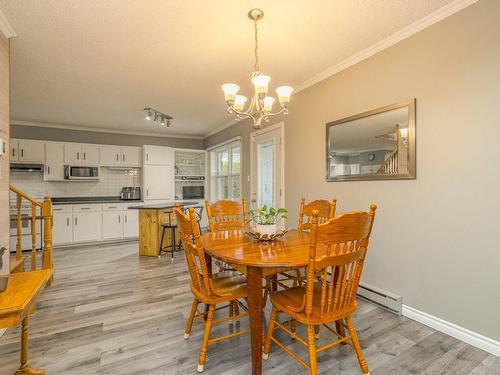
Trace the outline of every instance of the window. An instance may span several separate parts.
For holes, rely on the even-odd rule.
[[[241,199],[241,142],[239,141],[229,143],[216,148],[210,151],[211,186],[210,193],[212,201],[226,199],[237,200]]]

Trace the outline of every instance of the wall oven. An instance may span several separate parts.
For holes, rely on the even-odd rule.
[[[79,166],[75,166],[65,165],[64,169],[65,175],[65,180],[95,180],[93,181],[99,180],[99,167]]]

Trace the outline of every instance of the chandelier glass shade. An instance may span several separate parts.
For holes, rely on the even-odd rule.
[[[255,56],[254,71],[249,75],[254,88],[254,93],[247,108],[245,109],[248,99],[243,95],[238,94],[240,87],[233,83],[226,83],[222,85],[228,113],[236,114],[236,120],[248,118],[253,121],[253,127],[257,129],[262,127],[262,123],[269,121],[269,117],[288,114],[288,108],[293,90],[291,86],[283,86],[277,87],[275,91],[281,108],[273,112],[273,106],[276,99],[272,96],[268,95],[269,84],[272,78],[260,72],[259,67],[257,22],[264,17],[263,11],[259,9],[253,9],[248,13],[248,17],[254,22],[255,49]]]

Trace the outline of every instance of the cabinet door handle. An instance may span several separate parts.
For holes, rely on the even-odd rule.
[[[78,224],[77,217],[75,217],[75,226]]]
[[[68,216],[67,221],[67,226],[71,225],[70,224],[70,220]]]
[[[146,195],[149,196],[149,189],[146,189]]]
[[[116,157],[116,161],[119,161],[119,155],[117,152]]]
[[[118,207],[114,206],[110,206],[107,208],[111,209],[115,209]]]
[[[79,160],[79,157],[80,153],[78,151],[77,153],[77,160]]]
[[[121,215],[118,215],[118,223],[122,222],[121,221]]]
[[[15,151],[16,151],[14,147],[12,150],[12,156],[15,157]]]
[[[86,160],[86,152],[83,152],[83,160]]]
[[[149,159],[149,155],[150,154],[146,153],[146,158],[147,162]]]
[[[125,154],[122,154],[122,161],[125,162]]]
[[[88,210],[91,208],[89,207],[82,207],[81,210]]]
[[[47,172],[49,176],[50,174],[50,166],[47,166]]]
[[[24,155],[24,151],[25,150],[21,149],[21,156],[23,159]]]
[[[127,223],[127,214],[124,215],[125,223]]]

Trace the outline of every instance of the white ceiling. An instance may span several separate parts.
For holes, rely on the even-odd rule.
[[[164,134],[204,135],[233,118],[226,113],[220,84],[230,81],[237,83],[249,95],[248,76],[253,66],[253,41],[252,26],[246,15],[249,9],[260,6],[265,12],[264,20],[259,24],[261,70],[272,77],[272,88],[285,83],[296,86],[434,12],[453,0],[275,0],[251,1],[219,0],[215,1],[115,0],[0,0],[0,7],[18,35],[12,42],[12,119],[16,120]],[[151,106],[174,117],[172,129],[165,129],[143,119],[142,108]]]

